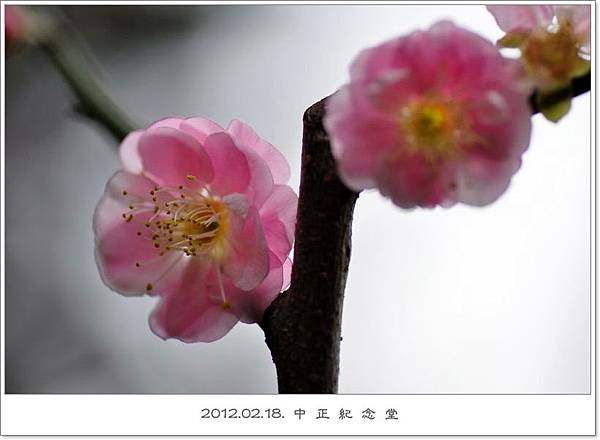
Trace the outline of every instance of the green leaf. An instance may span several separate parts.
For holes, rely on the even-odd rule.
[[[514,32],[507,34],[496,42],[496,45],[501,48],[519,48],[523,43],[526,39],[529,33],[518,32]]]
[[[591,68],[591,62],[587,60],[581,59],[580,59],[571,73],[573,78],[574,77],[583,76],[589,72]]]
[[[539,110],[544,116],[546,119],[556,123],[569,112],[571,106],[572,92],[570,84],[568,87],[547,91],[539,91],[536,97],[536,104]]]

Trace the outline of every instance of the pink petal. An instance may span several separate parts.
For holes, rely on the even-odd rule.
[[[248,125],[236,119],[232,120],[227,129],[237,143],[245,146],[253,150],[267,163],[272,175],[275,184],[283,184],[287,183],[290,177],[290,168],[286,159],[279,150],[269,143],[264,140]]]
[[[190,181],[186,176],[193,175],[200,182],[208,182],[212,181],[214,174],[210,159],[203,147],[190,135],[172,128],[162,127],[146,131],[140,139],[138,147],[145,173],[162,186],[176,187],[180,185],[190,186]]]
[[[371,105],[379,109],[392,111],[404,102],[408,101],[413,97],[425,93],[434,86],[438,76],[430,73],[440,67],[445,68],[443,60],[439,60],[439,55],[443,54],[451,61],[456,54],[456,47],[449,53],[443,48],[439,48],[439,44],[452,44],[453,38],[447,38],[446,34],[439,38],[434,38],[432,34],[451,33],[457,28],[447,22],[438,22],[427,32],[417,31],[405,37],[395,39],[361,52],[351,66],[350,71],[352,80],[353,102],[355,110],[368,110],[360,103],[366,96]]]
[[[262,222],[270,218],[276,218],[282,223],[285,228],[289,242],[293,241],[294,235],[294,230],[296,221],[298,197],[294,191],[288,185],[275,185],[272,193],[267,201],[262,206],[259,211]],[[267,235],[269,229],[263,226]]]
[[[245,192],[248,186],[250,178],[250,174],[246,157],[236,146],[234,142],[228,134],[224,132],[220,132],[209,135],[204,142],[204,147],[212,163],[215,177],[210,184],[211,192],[222,196],[233,193],[241,193]]]
[[[503,124],[491,125],[484,125],[480,120],[474,125],[478,133],[483,139],[489,140],[484,144],[471,146],[465,150],[465,157],[457,167],[456,175],[454,181],[456,190],[452,198],[457,201],[474,206],[484,206],[497,200],[507,189],[513,174],[517,172],[521,165],[521,156],[528,147],[531,129],[530,119],[516,117]],[[518,110],[513,109],[510,114],[518,116]],[[524,114],[529,109],[521,109]]]
[[[293,266],[292,261],[291,259],[287,258],[283,265],[283,283],[282,290],[286,290],[290,287],[292,270]]]
[[[520,157],[517,157],[512,163],[485,160],[484,158],[475,158],[461,163],[455,177],[456,188],[455,193],[452,197],[456,201],[468,204],[472,206],[485,206],[495,201],[505,192],[509,185],[512,175],[519,169],[521,162]]]
[[[96,261],[103,280],[108,287],[127,296],[133,295],[152,294],[160,289],[159,283],[168,279],[170,273],[180,260],[178,255],[174,253],[168,253],[161,257],[148,237],[144,223],[152,216],[151,212],[134,215],[133,219],[128,222],[121,218],[121,222],[112,225],[96,235]],[[115,209],[114,199],[104,198],[97,207],[95,219],[105,215],[103,211]],[[145,235],[137,236],[138,231]],[[140,267],[136,267],[136,263],[140,263]],[[96,226],[100,223],[97,219]]]
[[[281,263],[286,259],[291,250],[293,237],[290,239],[288,231],[283,223],[276,217],[270,217],[262,220],[262,225],[264,229],[268,249],[277,256]]]
[[[551,24],[554,13],[552,5],[486,5],[487,9],[494,17],[498,25],[504,32],[508,33],[518,31],[529,31],[539,26],[546,27]]]
[[[559,22],[565,20],[569,21],[572,25],[575,33],[583,37],[583,44],[589,46],[591,35],[591,5],[555,5],[554,10]]]
[[[228,238],[230,250],[222,266],[224,274],[228,276],[237,287],[243,290],[251,290],[263,281],[269,269],[269,255],[262,226],[255,207],[250,207],[245,219],[233,214],[230,217],[230,226],[233,231]]]
[[[395,160],[387,162],[378,175],[378,186],[382,195],[390,197],[395,204],[406,209],[417,207],[431,207],[444,202],[447,198],[448,191],[452,188],[452,173],[443,166],[433,164],[423,156],[416,154],[404,154],[398,156]]]
[[[360,52],[352,62],[349,69],[352,80],[360,82],[369,82],[373,81],[378,73],[384,71],[394,71],[399,68],[396,55],[398,40],[391,40],[375,47],[364,49]]]
[[[122,142],[119,151],[121,161],[125,170],[135,174],[141,173],[143,169],[141,159],[138,150],[138,143],[145,130],[137,130],[130,133]],[[183,119],[175,117],[166,117],[155,122],[149,126],[147,130],[162,127],[168,127],[177,129],[183,121]]]
[[[286,277],[289,277],[289,273],[291,266],[287,264],[282,265],[275,256],[271,254],[269,272],[261,284],[251,291],[244,291],[237,288],[229,283],[225,288],[228,299],[232,305],[232,310],[239,318],[241,322],[248,323],[254,323],[261,320],[265,310],[282,291]]]
[[[285,261],[291,249],[294,237],[294,230],[296,218],[297,204],[298,198],[292,189],[285,185],[276,185],[273,192],[270,197],[260,209],[260,215],[265,237],[269,250],[275,254],[281,262]]]
[[[122,142],[119,149],[119,154],[121,162],[125,171],[136,174],[141,173],[143,169],[141,159],[139,155],[138,147],[139,141],[144,132],[139,130],[129,133]]]
[[[171,252],[161,256],[150,238],[152,234],[144,224],[153,214],[152,204],[148,200],[155,183],[143,176],[120,171],[114,174],[107,184],[105,192],[95,211],[93,224],[96,242],[96,261],[103,280],[110,288],[125,295],[155,294],[176,275],[181,254]],[[129,222],[122,214],[130,215],[129,205],[140,206],[136,211],[132,211],[132,217]],[[142,209],[145,204],[151,208]],[[148,290],[148,284],[153,286]]]
[[[148,130],[158,128],[169,128],[180,129],[180,125],[184,122],[184,119],[177,117],[165,117],[155,122],[148,127]]]
[[[324,123],[331,137],[333,154],[336,159],[340,175],[344,183],[353,190],[359,190],[376,187],[375,175],[390,150],[397,143],[398,129],[393,122],[385,115],[372,112],[357,112],[349,89],[345,87],[328,100],[327,107],[327,112]]]
[[[213,121],[206,118],[198,117],[192,117],[184,120],[180,126],[180,129],[187,132],[195,137],[200,143],[204,143],[205,139],[210,135],[214,133],[224,132],[225,130],[220,125]]]
[[[129,210],[128,205],[132,203],[138,203],[146,201],[151,197],[149,193],[156,185],[153,181],[143,176],[129,173],[124,171],[117,171],[109,180],[106,186],[104,195],[101,201],[102,207],[97,206],[94,216],[94,230],[97,234],[101,234],[114,225],[119,224],[123,222],[122,214]]]
[[[167,292],[163,297],[152,313],[149,320],[152,331],[163,339],[175,338],[187,343],[196,342],[211,342],[221,338],[230,331],[233,326],[238,322],[238,318],[223,307],[223,305],[210,299],[211,293],[202,279],[207,274],[192,263],[185,272],[178,284],[179,288]]]
[[[470,115],[472,128],[480,141],[473,145],[463,145],[467,158],[480,158],[500,162],[507,161],[514,164],[520,162],[520,157],[526,150],[530,142],[531,128],[530,108],[523,92],[517,87],[513,87],[509,84],[500,84],[496,86],[503,92],[491,89],[475,91],[476,95],[471,97],[471,106]]]
[[[417,53],[429,47],[428,56],[416,59],[415,75],[421,79],[421,94],[429,92],[432,88],[438,93],[446,96],[453,95],[457,98],[466,93],[475,86],[479,87],[491,78],[502,77],[507,75],[498,76],[499,71],[504,73],[504,59],[495,45],[478,35],[456,26],[450,21],[442,21],[433,25],[427,33],[421,38],[417,35],[410,39],[413,53]],[[436,72],[433,76],[430,72]]]
[[[274,183],[272,175],[266,162],[257,154],[251,150],[240,148],[245,154],[250,175],[250,179],[248,187],[244,193],[252,204],[258,208],[265,202],[272,192]]]

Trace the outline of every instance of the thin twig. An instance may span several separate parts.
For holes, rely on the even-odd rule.
[[[556,91],[549,96],[546,96],[544,100],[548,106],[552,106],[553,103],[576,97],[590,91],[591,85],[591,74],[589,71],[587,74],[574,78],[571,82],[570,86]],[[538,105],[538,92],[536,91],[529,97],[529,102],[532,109],[532,115],[540,112]]]
[[[77,111],[100,124],[119,142],[129,133],[138,127],[125,112],[119,107],[108,93],[106,87],[102,85],[86,51],[81,43],[78,35],[66,19],[62,18],[54,23],[51,29],[39,43],[54,64],[72,89],[78,101],[75,107]]]

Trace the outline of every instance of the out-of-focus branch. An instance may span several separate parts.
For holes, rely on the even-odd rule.
[[[39,39],[38,43],[49,57],[73,91],[78,101],[75,107],[79,112],[103,126],[117,141],[121,141],[126,135],[138,127],[125,112],[114,101],[101,83],[90,59],[80,40],[78,35],[65,18],[59,18],[51,23],[47,30]]]
[[[549,106],[557,102],[575,97],[590,91],[591,89],[591,74],[589,71],[587,74],[574,78],[571,82],[570,87],[557,90],[550,94],[545,94],[544,99],[544,103]],[[530,97],[529,102],[532,109],[532,115],[540,112],[538,105],[538,93],[536,90]]]

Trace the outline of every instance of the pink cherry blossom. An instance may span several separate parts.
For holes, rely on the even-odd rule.
[[[495,46],[473,33],[457,27],[449,22],[439,22],[426,31],[419,31],[363,51],[350,67],[351,81],[328,100],[325,124],[332,141],[332,148],[341,178],[347,186],[355,190],[375,188],[402,208],[444,206],[450,206],[457,202],[479,206],[493,202],[506,190],[512,176],[520,167],[522,154],[528,146],[530,135],[530,111],[527,99],[530,90],[522,84],[519,63],[502,57]]]
[[[543,91],[565,87],[572,78],[588,73],[590,65],[591,5],[488,5],[488,9],[494,16],[499,26],[506,34],[498,43],[502,47],[514,47],[520,49],[524,65],[535,85]]]
[[[290,174],[289,165],[280,152],[257,135],[248,125],[234,119],[226,129],[205,118],[165,118],[143,130],[131,132],[121,144],[120,155],[123,168],[110,179],[96,210],[94,220],[97,263],[104,282],[112,289],[124,295],[159,295],[160,300],[150,319],[151,329],[162,338],[176,338],[186,342],[207,342],[222,338],[239,320],[250,323],[260,320],[265,309],[289,281],[291,264],[288,256],[292,246],[297,200],[297,196],[287,184]]]

